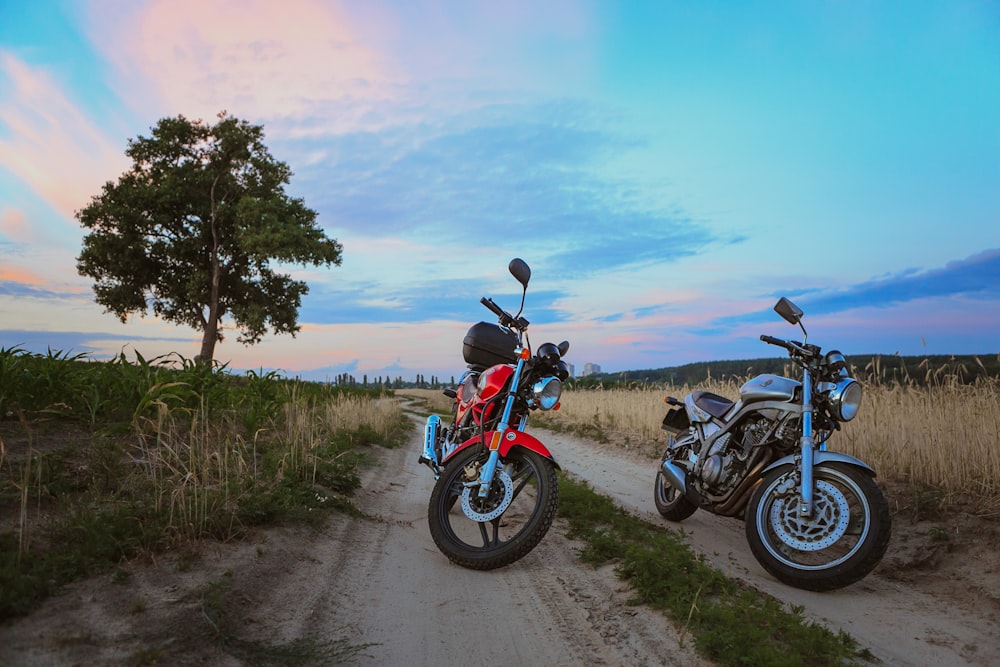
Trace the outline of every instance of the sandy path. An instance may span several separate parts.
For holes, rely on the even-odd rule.
[[[302,571],[285,585],[301,590],[300,605],[288,627],[288,636],[305,636],[329,630],[330,618],[350,618],[345,634],[354,644],[371,643],[356,664],[389,665],[697,665],[691,651],[680,651],[672,628],[663,617],[626,606],[627,592],[610,569],[597,571],[579,564],[572,546],[556,529],[518,565],[486,573],[455,567],[435,548],[427,527],[426,511],[433,480],[428,469],[416,466],[416,440],[412,447],[384,452],[384,471],[392,471],[391,481],[384,488],[368,479],[356,500],[367,511],[387,518],[381,523],[350,521],[342,524],[338,535],[328,535],[324,542],[331,554],[313,554],[322,564],[305,591]]]
[[[178,572],[176,557],[166,556],[151,564],[131,563],[128,584],[112,586],[106,576],[80,582],[20,621],[0,627],[0,665],[115,665],[137,663],[136,655],[155,656],[159,665],[242,665],[239,653],[212,634],[203,610],[205,585],[226,584],[226,634],[267,646],[341,639],[365,648],[345,664],[389,666],[598,665],[608,666],[701,665],[689,642],[683,649],[674,628],[663,616],[627,604],[628,590],[609,567],[598,570],[578,562],[574,545],[555,526],[538,547],[514,566],[484,573],[453,566],[434,546],[426,521],[427,502],[434,482],[429,470],[416,464],[420,433],[416,431],[408,447],[379,451],[380,465],[364,471],[362,488],[354,495],[358,506],[381,521],[335,515],[321,533],[303,528],[273,528],[243,543],[207,545],[196,568]]]

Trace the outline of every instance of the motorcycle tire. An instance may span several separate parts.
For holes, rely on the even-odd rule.
[[[558,481],[554,464],[548,459],[534,452],[520,447],[513,449],[500,461],[489,496],[479,500],[475,486],[466,500],[474,512],[489,519],[475,520],[467,515],[460,499],[466,490],[463,483],[467,478],[466,467],[477,469],[488,458],[488,451],[481,447],[472,447],[450,461],[432,491],[428,509],[428,521],[432,537],[439,550],[455,564],[471,569],[490,570],[512,564],[530,552],[546,534],[555,517],[559,498]],[[505,508],[505,482],[499,472],[506,471],[511,484],[512,496]]]
[[[812,517],[802,521],[798,516],[798,486],[787,481],[794,471],[793,466],[783,466],[768,473],[758,485],[747,507],[745,529],[751,551],[764,569],[781,581],[797,588],[813,591],[828,591],[845,587],[862,579],[878,565],[887,549],[891,534],[891,513],[884,495],[868,470],[847,464],[827,463],[814,468],[814,505]]]
[[[660,470],[656,476],[654,487],[654,505],[661,516],[670,521],[679,522],[689,518],[699,507],[693,503],[682,493],[668,482],[664,473]]]

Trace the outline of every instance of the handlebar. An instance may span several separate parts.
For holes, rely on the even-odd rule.
[[[511,319],[510,316],[491,299],[487,297],[482,297],[479,301],[501,319],[502,322],[505,319]]]
[[[819,358],[820,350],[819,346],[792,341],[788,341],[764,334],[760,336],[760,340],[766,343],[784,348],[790,353],[792,357],[799,357],[805,360]]]
[[[516,318],[505,311],[500,307],[491,299],[487,297],[481,297],[480,302],[495,314],[498,318],[499,323],[503,326],[507,327],[511,327],[523,332],[528,327],[529,323],[525,318],[521,317]]]
[[[782,347],[790,351],[793,349],[788,341],[771,336],[766,334],[760,336],[760,340],[766,343]]]

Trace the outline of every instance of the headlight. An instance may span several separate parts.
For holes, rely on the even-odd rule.
[[[562,388],[562,384],[560,380],[554,377],[546,377],[534,384],[532,388],[532,392],[536,405],[543,410],[551,410],[558,404],[561,394]]]
[[[840,351],[836,350],[830,350],[825,356],[824,363],[834,371],[839,372],[847,368],[847,364],[846,359]]]
[[[850,378],[845,378],[836,383],[828,395],[832,416],[839,421],[846,422],[852,420],[858,412],[862,398],[862,386],[856,381]]]

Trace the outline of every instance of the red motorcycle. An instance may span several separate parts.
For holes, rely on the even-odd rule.
[[[516,315],[511,315],[485,296],[480,301],[498,317],[498,325],[481,322],[468,329],[462,352],[469,369],[462,375],[457,388],[443,391],[454,400],[452,420],[445,426],[436,414],[427,418],[421,462],[433,471],[436,481],[429,503],[428,520],[435,544],[453,563],[472,569],[487,570],[509,565],[529,553],[542,539],[554,519],[558,503],[557,462],[542,442],[524,431],[530,411],[558,409],[563,382],[569,375],[567,363],[562,360],[569,348],[569,342],[541,344],[532,355],[527,335],[528,321],[521,316],[531,271],[521,258],[510,261],[509,271],[523,286],[521,306]]]

